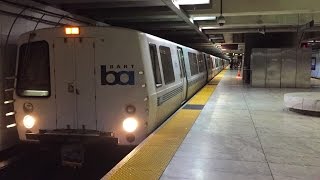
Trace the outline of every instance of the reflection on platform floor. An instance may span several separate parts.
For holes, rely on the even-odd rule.
[[[311,82],[311,87],[316,88],[320,88],[320,79],[312,78],[311,77],[310,84]]]
[[[291,179],[312,180],[320,178],[320,118],[311,116],[302,115],[286,110],[283,104],[283,94],[290,92],[313,91],[320,91],[318,88],[306,89],[275,89],[253,88],[249,86],[243,85],[242,80],[236,78],[236,71],[227,71],[215,91],[199,116],[197,120],[163,174],[161,179],[217,179],[221,180],[228,179],[246,180],[257,179],[262,180],[277,179],[275,180]]]

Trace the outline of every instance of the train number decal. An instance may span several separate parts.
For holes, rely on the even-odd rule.
[[[135,83],[135,76],[134,71],[126,71],[122,70],[118,71],[112,70],[107,70],[107,66],[105,65],[101,65],[101,85],[134,85]],[[111,66],[109,67],[114,67],[112,66]],[[132,66],[133,68],[133,65]]]

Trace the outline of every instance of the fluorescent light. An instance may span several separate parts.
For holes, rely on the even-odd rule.
[[[216,20],[216,16],[195,16],[197,17],[192,17],[192,19],[196,21],[207,20]]]
[[[210,0],[174,0],[180,5],[190,5],[205,4],[210,4]]]
[[[320,40],[309,40],[308,43],[319,43],[320,41]]]
[[[179,1],[173,0],[172,0],[173,3],[179,10],[180,8],[179,4],[180,5],[178,2]]]
[[[10,128],[17,126],[16,125],[16,123],[12,123],[14,124],[10,124],[5,127]]]
[[[220,29],[220,27],[216,26],[201,26],[203,30],[204,29]]]
[[[9,101],[4,101],[4,104],[9,104],[14,102],[14,100],[7,100]]]
[[[189,18],[189,19],[193,24],[194,22],[193,18]]]
[[[23,95],[28,96],[48,96],[49,95],[49,91],[35,90],[24,90],[23,93]]]
[[[11,116],[15,114],[15,112],[8,112],[10,113],[6,113],[5,116],[8,116],[6,117]]]

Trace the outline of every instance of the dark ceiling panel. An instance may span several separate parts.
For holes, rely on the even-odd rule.
[[[147,7],[149,8],[143,7],[123,7],[107,8],[99,7],[92,9],[82,9],[74,8],[70,9],[66,8],[63,9],[74,10],[79,11],[81,14],[81,11],[91,11],[96,13],[100,13],[109,14],[107,13],[114,14],[148,14],[160,14],[161,12],[165,12],[169,14],[174,14],[168,7],[164,6],[155,6],[153,7]],[[74,4],[73,6],[75,6]]]
[[[116,8],[143,7],[148,7],[148,8],[156,6],[163,6],[165,5],[161,2],[163,1],[119,1],[115,2],[100,2],[92,3],[94,2],[80,3],[63,3],[59,5],[65,9],[75,10],[74,9],[78,10],[85,9],[102,9],[100,8],[109,9]]]
[[[102,17],[113,17],[111,16],[118,17],[123,17],[138,16],[142,16],[165,15],[176,15],[170,9],[164,6],[158,6],[156,7],[151,7],[145,8],[141,7],[131,8],[133,7],[121,8],[117,8],[107,9],[103,8],[87,9],[70,9],[64,8],[64,10],[66,10],[79,14],[87,14],[94,15]]]
[[[214,53],[218,53],[211,42],[224,42],[224,35],[214,38],[210,41],[206,35],[199,29],[197,23],[202,21],[196,21],[193,24],[185,12],[197,9],[212,9],[212,2],[208,5],[195,5],[182,6],[179,8],[175,7],[170,0],[94,0],[38,0],[63,9],[69,12],[91,18],[115,26],[129,28],[152,34],[175,42],[209,52]]]
[[[233,50],[238,50],[238,44],[225,44],[221,45],[222,49]]]

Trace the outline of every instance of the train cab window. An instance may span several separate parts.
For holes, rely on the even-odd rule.
[[[161,60],[162,65],[163,73],[165,84],[169,84],[174,82],[175,80],[173,65],[172,59],[171,52],[169,47],[161,46],[159,48],[160,52]]]
[[[198,59],[199,71],[200,73],[205,71],[205,62],[203,58],[203,55],[201,54],[199,54],[197,55]]]
[[[192,76],[196,74],[198,74],[198,65],[197,58],[195,53],[188,52],[189,61],[191,74]]]
[[[160,69],[158,56],[157,52],[157,48],[155,44],[151,44],[149,45],[150,51],[150,53],[152,65],[153,73],[156,87],[160,87],[162,86],[162,82]]]
[[[16,92],[18,96],[27,97],[49,97],[51,88],[50,83],[50,72],[49,49],[49,44],[45,41],[39,41],[24,44],[20,46],[19,53],[17,80]]]

